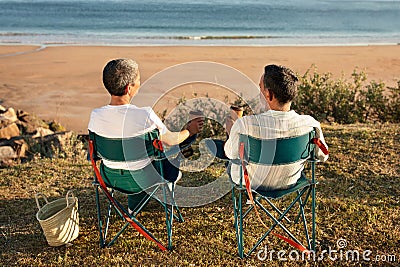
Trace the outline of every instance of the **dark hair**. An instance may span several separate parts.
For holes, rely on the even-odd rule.
[[[267,65],[264,69],[264,75],[263,80],[265,89],[269,90],[281,104],[284,104],[292,101],[296,97],[297,93],[297,83],[298,79],[293,71],[288,68],[283,66],[273,65]]]
[[[130,59],[116,59],[107,63],[103,70],[103,83],[105,87],[111,95],[120,96],[125,95],[125,89],[128,84],[134,84],[138,75],[138,64],[134,60]]]

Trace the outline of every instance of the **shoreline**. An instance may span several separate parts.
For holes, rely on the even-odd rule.
[[[365,42],[343,43],[297,43],[291,44],[289,43],[268,44],[202,44],[196,43],[198,44],[170,43],[172,44],[149,43],[136,44],[128,43],[124,44],[104,43],[68,43],[48,42],[40,43],[6,42],[0,42],[0,47],[15,46],[23,46],[38,47],[38,49],[43,49],[51,47],[217,47],[284,47],[354,47],[361,46],[359,47],[370,46],[400,46],[400,42],[387,42],[381,43]]]
[[[191,46],[185,45],[179,46],[99,45],[71,45],[67,44],[35,45],[19,44],[15,45],[0,44],[0,99],[4,105],[34,113],[45,119],[55,119],[67,128],[79,133],[85,133],[90,111],[94,108],[107,104],[109,99],[101,81],[101,72],[104,65],[112,58],[125,57],[133,58],[139,63],[142,81],[142,85],[157,73],[178,64],[196,61],[208,61],[224,64],[242,72],[257,86],[264,65],[273,63],[285,65],[302,75],[314,64],[319,74],[330,72],[334,78],[343,77],[349,81],[354,69],[364,70],[368,76],[368,80],[384,81],[388,85],[394,86],[400,78],[400,45],[369,45],[311,46],[307,45],[285,46]],[[140,105],[152,105],[148,101],[152,93],[160,94],[167,89],[164,82],[159,82],[152,91],[141,90],[135,98]],[[211,97],[221,98],[225,92],[210,89]],[[183,92],[187,98],[198,90],[191,88]]]
[[[325,33],[313,34],[307,33],[267,35],[261,34],[218,34],[200,33],[192,35],[188,34],[183,34],[169,35],[163,32],[161,35],[146,35],[134,34],[127,32],[122,33],[118,32],[110,35],[109,33],[89,32],[84,34],[80,33],[62,32],[58,33],[22,32],[0,32],[0,44],[9,45],[59,45],[106,46],[336,46],[381,45],[399,45],[400,33],[351,33]]]

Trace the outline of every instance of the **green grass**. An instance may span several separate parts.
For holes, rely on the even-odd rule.
[[[233,226],[233,213],[230,194],[212,203],[201,207],[181,209],[186,222],[174,224],[174,250],[170,252],[163,252],[130,228],[111,248],[100,249],[98,245],[97,222],[91,167],[86,160],[78,158],[58,159],[38,159],[22,164],[0,170],[0,266],[101,266],[121,265],[140,266],[292,266],[396,266],[400,265],[400,201],[400,124],[358,125],[323,125],[324,134],[330,149],[330,158],[326,163],[317,165],[317,175],[319,183],[317,190],[317,239],[319,252],[327,248],[337,249],[336,241],[343,237],[347,242],[347,247],[343,250],[357,250],[361,253],[367,249],[371,251],[370,258],[374,260],[377,255],[396,256],[396,262],[366,262],[361,258],[359,262],[340,260],[332,261],[327,256],[320,262],[279,261],[276,253],[273,260],[260,261],[257,257],[257,251],[243,261],[237,257],[235,233]],[[48,246],[39,224],[35,217],[37,210],[34,194],[41,191],[51,200],[64,196],[69,189],[73,189],[79,200],[80,224],[80,236],[72,242],[72,246],[52,247]],[[156,203],[150,203],[138,218],[165,242],[165,236],[163,230],[163,213]],[[215,164],[203,173],[184,173],[182,183],[191,185],[202,184],[219,176],[222,170],[221,164]],[[289,251],[294,248],[274,237],[268,237],[260,248]],[[252,225],[245,227],[252,234],[245,240],[246,244],[253,242],[263,228],[255,216],[251,216]]]

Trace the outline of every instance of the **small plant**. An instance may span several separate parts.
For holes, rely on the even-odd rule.
[[[74,159],[78,157],[84,157],[85,151],[85,147],[83,142],[78,137],[75,133],[69,132],[59,136],[48,136],[35,138],[27,137],[25,139],[29,147],[29,152],[31,157],[48,158],[65,158]]]
[[[386,87],[389,91],[388,104],[387,103],[388,110],[386,111],[390,114],[390,118],[388,120],[388,121],[396,123],[400,122],[400,81],[397,81],[397,87]]]

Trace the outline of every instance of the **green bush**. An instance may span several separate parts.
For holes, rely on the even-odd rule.
[[[387,105],[388,109],[388,113],[390,114],[390,118],[387,120],[390,122],[400,122],[400,81],[397,81],[397,87],[386,87],[389,91],[389,101]]]
[[[400,82],[398,82],[397,87],[386,87],[385,83],[373,81],[367,84],[367,76],[365,72],[354,70],[352,74],[352,80],[348,81],[344,77],[334,80],[331,73],[318,73],[316,67],[312,66],[299,80],[298,96],[293,104],[293,109],[303,114],[307,114],[313,116],[319,121],[332,122],[343,124],[347,124],[359,122],[400,122],[399,110],[400,106]]]

